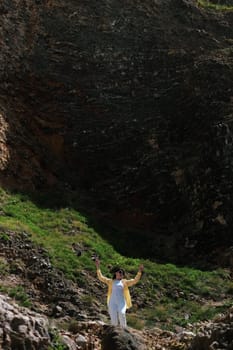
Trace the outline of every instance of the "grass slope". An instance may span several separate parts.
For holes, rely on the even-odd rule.
[[[62,207],[54,209],[38,206],[25,196],[19,194],[13,195],[1,189],[0,196],[0,238],[4,238],[4,232],[8,229],[17,232],[26,232],[31,235],[31,240],[37,244],[42,245],[47,250],[53,265],[64,272],[67,278],[74,280],[80,285],[85,286],[85,274],[79,273],[82,271],[95,276],[95,267],[91,258],[95,254],[101,258],[103,274],[109,274],[108,266],[118,264],[125,268],[129,276],[134,275],[140,263],[145,264],[145,272],[140,283],[131,290],[135,305],[128,314],[128,320],[131,327],[140,328],[147,326],[157,326],[168,329],[173,329],[175,325],[184,326],[189,323],[212,318],[216,314],[225,310],[231,302],[233,291],[233,284],[227,270],[203,271],[190,268],[180,268],[171,264],[162,265],[148,260],[140,261],[138,259],[125,257],[121,255],[105,240],[101,236],[101,232],[96,232],[90,225],[87,219],[75,210],[69,207]],[[8,269],[0,262],[0,274],[6,274]],[[80,256],[73,252],[73,244],[81,250]]]
[[[206,0],[197,0],[197,3],[201,6],[205,8],[212,9],[218,11],[233,11],[233,6],[226,4],[220,4],[216,3]]]

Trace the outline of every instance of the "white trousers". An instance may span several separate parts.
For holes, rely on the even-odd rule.
[[[108,304],[109,313],[112,325],[116,326],[120,325],[121,327],[126,328],[127,327],[126,318],[126,303],[124,299],[122,297],[122,299],[116,302],[116,301],[110,299],[109,306]]]

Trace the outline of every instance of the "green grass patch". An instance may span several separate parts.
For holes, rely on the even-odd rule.
[[[151,301],[153,298],[153,308],[145,307],[142,314],[147,326],[158,326],[167,329],[173,329],[174,325],[184,326],[189,323],[211,319],[217,314],[227,309],[231,303],[233,282],[229,279],[229,272],[221,269],[214,271],[202,271],[190,268],[179,268],[172,264],[162,265],[156,265],[150,262],[146,262],[146,270],[150,271],[150,275],[146,276],[146,284],[147,296]]]
[[[145,326],[145,321],[139,317],[139,315],[131,313],[127,315],[127,325],[135,329],[142,330]]]
[[[66,350],[67,348],[66,343],[65,345],[62,339],[56,330],[52,329],[53,330],[50,330],[51,341],[51,345],[48,348],[48,350]]]
[[[19,305],[25,307],[30,308],[32,304],[30,299],[22,286],[10,287],[0,286],[0,292],[1,292],[8,295],[12,298],[16,300]]]
[[[0,258],[0,276],[2,277],[8,275],[10,271],[8,262],[7,262],[5,258],[1,257]]]
[[[24,196],[18,195],[6,195],[5,192],[0,203],[0,208],[4,214],[0,218],[0,235],[5,239],[9,239],[5,231],[10,230],[17,232],[24,231],[29,234],[34,242],[44,247],[48,251],[52,264],[63,271],[68,278],[75,279],[77,275],[80,276],[80,272],[84,269],[91,271],[95,270],[94,264],[91,258],[92,254],[97,254],[103,261],[103,270],[108,270],[104,268],[104,262],[114,259],[116,263],[121,263],[122,259],[121,255],[117,254],[113,247],[100,237],[93,228],[88,225],[86,218],[76,211],[70,208],[50,209],[39,207]],[[79,258],[72,249],[72,244],[79,244],[83,251]]]
[[[211,9],[217,11],[233,11],[233,6],[229,5],[225,4],[227,5],[221,4],[216,4],[210,1],[206,0],[197,0],[197,3],[201,6],[205,8]]]

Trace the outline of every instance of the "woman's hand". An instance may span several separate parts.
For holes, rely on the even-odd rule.
[[[100,261],[97,257],[95,260],[95,263],[97,270],[100,266]]]
[[[139,272],[143,272],[144,268],[144,265],[141,264],[139,267]]]

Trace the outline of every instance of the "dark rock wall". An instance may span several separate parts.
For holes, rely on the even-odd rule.
[[[169,259],[181,263],[188,258],[195,261],[199,253],[210,254],[220,243],[224,246],[231,245],[232,211],[232,77],[232,51],[233,17],[232,12],[219,13],[207,12],[191,0],[151,1],[116,1],[112,0],[79,2],[69,0],[11,1],[3,0],[0,8],[1,24],[1,67],[0,100],[2,127],[1,159],[1,184],[18,189],[43,189],[60,182],[89,198],[88,210],[113,228],[120,229],[128,238],[127,248],[120,247],[125,252]],[[111,237],[115,244],[122,238]]]

